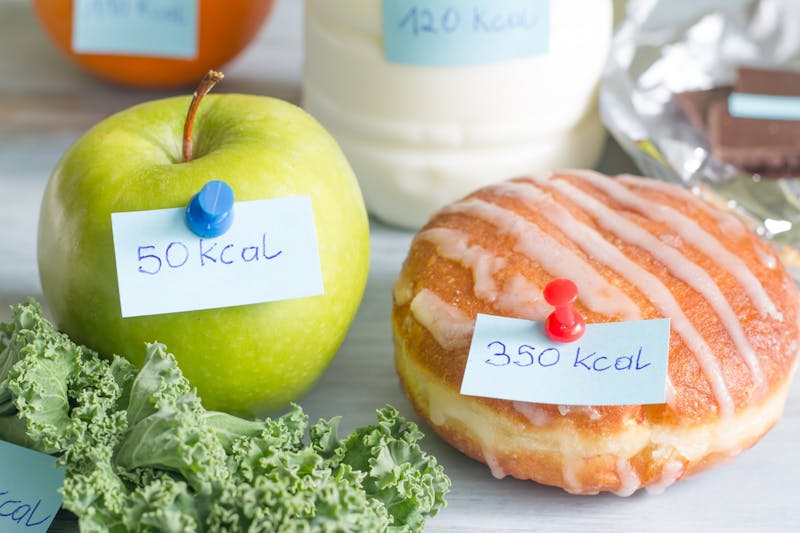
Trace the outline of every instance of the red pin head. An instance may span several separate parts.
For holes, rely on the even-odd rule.
[[[564,278],[558,278],[548,283],[544,290],[544,299],[556,308],[547,318],[545,324],[545,333],[553,340],[559,342],[572,342],[578,339],[584,334],[586,325],[584,318],[573,309],[572,305],[577,298],[577,287],[571,280]]]

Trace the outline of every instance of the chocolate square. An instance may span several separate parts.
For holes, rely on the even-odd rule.
[[[717,159],[747,171],[769,177],[800,176],[800,121],[741,118],[731,116],[728,111],[727,100],[732,91],[752,94],[800,96],[800,71],[796,71],[743,67],[738,70],[733,87],[721,87],[700,91],[692,91],[676,94],[676,101],[692,125],[705,135]]]
[[[732,87],[726,86],[707,90],[691,91],[676,94],[675,97],[678,105],[693,126],[707,137],[708,135],[708,118],[710,107],[716,102],[726,100],[728,96],[732,91]]]
[[[800,71],[785,70],[765,69],[750,67],[742,67],[737,70],[737,78],[734,84],[735,91],[745,93],[784,96],[800,96]]]
[[[714,154],[721,160],[748,171],[769,176],[787,176],[800,175],[800,121],[765,120],[733,117],[728,113],[727,102],[723,100],[711,104],[708,117],[708,136]]]

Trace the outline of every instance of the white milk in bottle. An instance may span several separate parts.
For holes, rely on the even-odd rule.
[[[612,0],[306,0],[305,29],[306,58],[303,77],[303,106],[335,136],[357,173],[369,211],[384,222],[409,228],[419,228],[435,210],[484,185],[512,177],[562,168],[591,167],[596,163],[606,138],[597,110],[597,86],[610,44],[612,21]]]

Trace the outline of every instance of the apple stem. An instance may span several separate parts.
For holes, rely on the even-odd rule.
[[[192,159],[193,129],[196,114],[200,103],[203,98],[214,86],[218,81],[222,80],[224,76],[221,72],[210,70],[200,82],[194,94],[188,110],[183,133],[183,139],[182,162],[187,162]]]

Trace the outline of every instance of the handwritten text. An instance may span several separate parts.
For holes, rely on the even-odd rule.
[[[111,213],[112,229],[122,317],[190,311],[252,304],[321,295],[323,291],[320,258],[310,196],[295,196],[269,199],[235,202],[233,209],[233,224],[223,235],[209,239],[199,237],[190,230],[185,220],[185,207],[132,212]]]
[[[170,269],[178,269],[184,267],[191,262],[198,263],[200,267],[207,267],[213,265],[231,265],[238,262],[249,263],[264,261],[270,261],[281,255],[282,250],[268,250],[267,243],[267,235],[265,231],[261,236],[245,244],[199,238],[194,242],[176,240],[172,241],[161,247],[151,244],[137,246],[138,268],[139,273],[151,275],[159,274],[166,266]]]
[[[152,0],[90,0],[85,3],[85,15],[103,19],[125,19],[133,17],[154,22],[161,22],[181,26],[190,22],[185,6],[186,2],[159,2]]]
[[[170,57],[188,59],[196,57],[198,45],[199,2],[195,0],[73,0],[72,49],[80,53],[99,53],[115,55],[134,55],[148,57]]]
[[[443,33],[450,34],[460,31],[480,33],[495,33],[511,31],[532,31],[541,22],[539,13],[534,7],[529,6],[514,10],[503,10],[502,6],[490,8],[475,6],[470,7],[422,8],[415,5],[411,6],[397,25],[400,30],[409,32],[415,36],[426,33],[433,34]]]
[[[621,371],[639,371],[648,367],[652,364],[643,360],[642,355],[643,346],[639,346],[635,354],[617,356],[598,354],[597,351],[582,350],[580,346],[574,347],[567,345],[561,348],[551,346],[538,350],[534,347],[526,344],[519,345],[516,350],[511,350],[512,354],[508,354],[508,348],[505,343],[495,340],[487,344],[491,355],[484,362],[489,365],[497,367],[512,365],[519,367],[535,367],[546,368],[561,364],[571,365],[572,368],[592,372]]]
[[[391,62],[408,64],[453,66],[491,63],[505,60],[539,55],[547,52],[549,47],[549,0],[465,0],[446,2],[435,0],[383,0],[383,25],[385,58]]]
[[[38,499],[32,504],[17,496],[8,490],[0,490],[0,524],[5,520],[9,520],[27,528],[38,526],[43,524],[52,518],[52,514],[42,517],[39,510],[42,500]]]
[[[585,334],[575,342],[563,343],[554,341],[546,335],[543,323],[514,318],[478,314],[476,321],[461,387],[461,394],[530,402],[573,405],[622,405],[663,403],[665,399],[670,327],[668,319],[659,319],[587,324]]]

